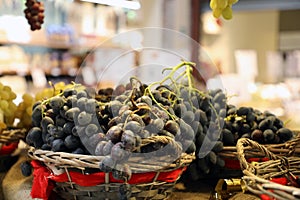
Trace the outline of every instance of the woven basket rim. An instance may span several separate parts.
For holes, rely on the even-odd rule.
[[[106,156],[85,155],[81,154],[76,154],[65,152],[55,152],[47,150],[37,149],[31,146],[28,149],[27,153],[30,158],[34,160],[37,160],[43,163],[52,165],[61,168],[77,168],[83,170],[86,168],[94,168],[98,169],[100,161]],[[169,155],[158,157],[151,158],[151,160],[147,159],[143,156],[139,156],[133,155],[127,163],[132,169],[132,171],[140,172],[147,171],[155,171],[163,169],[171,169],[180,167],[188,165],[195,159],[195,152],[190,154],[184,153],[182,150],[173,156]],[[155,136],[150,138],[146,138],[142,140],[142,145],[146,145],[150,143],[156,142],[158,140],[166,144],[177,145],[175,148],[181,148],[174,139],[166,136]],[[142,153],[138,155],[143,155]]]
[[[77,168],[83,170],[86,168],[99,168],[99,162],[106,156],[83,155],[64,152],[56,152],[38,149],[33,148],[35,147],[30,147],[27,153],[30,158],[34,160],[37,160],[43,163],[53,165],[60,168]],[[183,152],[180,156],[171,163],[161,163],[160,166],[153,162],[153,165],[146,165],[142,163],[140,164],[137,162],[130,163],[130,159],[128,164],[135,169],[133,171],[146,171],[152,168],[152,171],[156,171],[158,169],[176,168],[189,165],[195,158],[195,153],[189,154]],[[138,167],[146,167],[142,169]],[[164,159],[161,160],[164,161]]]
[[[293,130],[295,137],[285,142],[276,144],[260,144],[260,145],[265,147],[271,152],[277,155],[284,156],[291,156],[295,154],[300,154],[300,131],[298,130]],[[218,155],[224,157],[235,159],[237,159],[238,155],[237,145],[235,146],[224,146],[222,150],[223,151],[218,152]],[[248,151],[244,153],[249,157],[263,157],[264,153],[260,151]],[[248,146],[247,147],[243,147],[244,150],[248,150],[252,148]],[[245,138],[241,138],[239,139],[243,139]]]
[[[284,177],[291,176],[290,173],[295,171],[299,174],[299,169],[300,157],[288,156],[290,157],[277,155],[272,152],[266,147],[252,140],[243,138],[238,140],[237,146],[238,156],[244,176],[243,177],[243,181],[247,189],[251,192],[255,194],[260,195],[264,194],[277,199],[287,199],[291,198],[293,199],[297,196],[298,199],[300,195],[300,189],[296,187],[283,185],[270,181],[272,178],[279,177]],[[250,147],[253,149],[257,149],[263,153],[269,160],[264,162],[254,163],[248,162],[245,157],[245,150],[250,148],[246,147]]]
[[[16,142],[21,141],[19,140],[24,139],[27,132],[28,131],[24,128],[17,128],[11,127],[13,128],[2,130],[2,132],[0,134],[0,143],[4,144]]]

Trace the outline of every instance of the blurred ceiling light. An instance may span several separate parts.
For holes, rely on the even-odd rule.
[[[112,6],[121,7],[129,9],[137,10],[140,9],[141,6],[139,1],[135,0],[130,1],[128,0],[81,0],[81,1],[94,3],[107,5]]]

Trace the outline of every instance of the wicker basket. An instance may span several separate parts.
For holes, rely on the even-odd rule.
[[[294,138],[286,142],[278,144],[260,144],[263,146],[273,153],[280,156],[288,156],[286,157],[295,156],[300,156],[300,136],[299,131],[294,131]],[[224,146],[224,147],[222,151],[217,153],[218,156],[224,160],[225,160],[225,167],[226,169],[231,171],[231,172],[235,177],[239,177],[241,173],[239,159],[238,161],[238,156],[237,147],[235,146]],[[262,152],[257,149],[251,149],[252,148],[250,147],[245,147],[245,153],[247,158],[252,158],[259,159],[264,157],[265,156],[263,152]],[[251,151],[247,151],[250,149],[252,150]]]
[[[24,139],[25,137],[25,135],[27,131],[26,129],[19,129],[11,128],[13,129],[9,129],[3,130],[0,134],[0,143],[2,144],[6,144],[10,143],[19,142],[20,139]]]
[[[24,139],[27,131],[26,129],[22,129],[10,128],[12,129],[7,129],[2,131],[0,134],[0,147],[1,151],[0,160],[0,172],[5,172],[10,169],[11,166],[17,161],[18,157],[19,156],[12,156],[11,153],[17,148],[18,144],[18,142],[22,139]]]
[[[270,151],[273,153],[277,155],[288,156],[292,156],[292,155],[296,156],[300,156],[300,136],[299,131],[294,131],[294,138],[286,142],[278,144],[261,144],[264,146]],[[217,154],[223,158],[227,158],[229,159],[236,160],[238,155],[237,148],[236,146],[224,146],[223,150]],[[246,152],[248,156],[254,156],[252,157],[260,156],[258,157],[264,156],[263,153],[257,150],[253,150],[255,151],[246,151]],[[246,147],[249,149],[252,147]]]
[[[272,199],[284,200],[289,199],[300,199],[300,185],[297,184],[297,178],[300,174],[300,158],[293,156],[280,156],[273,153],[266,147],[254,141],[247,139],[243,138],[238,141],[237,145],[238,157],[244,174],[243,178],[246,188],[251,192],[262,197],[268,197]],[[255,150],[259,152],[267,158],[270,160],[262,162],[251,162],[247,161],[247,152]],[[283,184],[278,184],[282,182],[286,182]]]
[[[164,136],[153,136],[155,137],[147,138],[142,140],[142,146],[155,142],[161,142],[174,148],[174,156],[162,156],[149,159],[145,159],[145,157],[138,154],[137,155],[133,154],[129,160],[128,163],[134,175],[138,175],[142,176],[147,173],[155,173],[152,180],[147,182],[131,184],[129,179],[129,182],[131,189],[131,199],[139,200],[140,199],[167,199],[171,194],[173,188],[176,182],[180,177],[186,166],[190,164],[195,157],[194,154],[181,153],[181,146],[171,138]],[[112,173],[105,173],[105,183],[87,187],[74,183],[70,174],[73,171],[79,171],[83,174],[89,174],[91,170],[99,170],[99,162],[105,157],[101,156],[82,155],[60,152],[47,151],[31,148],[30,148],[28,152],[29,157],[43,163],[47,166],[56,167],[56,169],[63,169],[67,175],[69,181],[65,182],[56,182],[55,185],[54,190],[59,197],[63,199],[70,199],[83,200],[87,199],[91,200],[98,199],[110,199],[112,200],[119,199],[118,195],[119,187],[125,182],[116,182],[110,178]],[[175,180],[171,182],[162,180],[163,173],[171,173],[176,171],[178,175]],[[175,156],[177,157],[175,161],[171,162],[168,161]]]

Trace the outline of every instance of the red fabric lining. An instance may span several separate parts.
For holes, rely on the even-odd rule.
[[[18,142],[14,142],[14,143],[5,144],[1,147],[0,151],[0,155],[8,155],[13,153],[16,149],[18,146]]]
[[[31,163],[34,169],[33,176],[34,176],[32,188],[31,193],[32,198],[48,199],[49,196],[55,185],[55,182],[69,182],[68,177],[66,173],[59,175],[55,175],[51,173],[52,172],[38,161],[32,161]],[[105,173],[101,172],[94,173],[89,175],[84,175],[78,172],[69,171],[72,181],[81,186],[93,186],[105,183]],[[151,183],[155,177],[156,172],[146,172],[148,173],[133,174],[131,178],[127,183],[131,184]],[[187,167],[181,168],[168,172],[161,172],[156,180],[160,181],[171,182],[175,182],[177,179],[186,168]],[[122,183],[124,181],[117,180],[113,178],[111,173],[109,174],[110,182],[118,183]]]
[[[284,177],[280,177],[282,178],[274,178],[271,180],[269,181],[283,185],[287,185],[288,183],[288,179]],[[260,198],[263,200],[272,200],[276,199],[265,194],[261,194],[263,195],[260,195]],[[271,192],[273,192],[273,190],[268,190]]]
[[[225,168],[231,169],[240,170],[240,164],[239,160],[236,160],[224,158],[225,164]],[[263,162],[269,160],[268,158],[250,158],[245,160],[248,160],[246,161],[250,163],[251,162]]]

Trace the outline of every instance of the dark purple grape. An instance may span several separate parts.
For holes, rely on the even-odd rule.
[[[137,134],[141,132],[143,129],[143,128],[140,123],[139,123],[136,121],[130,121],[126,123],[124,127],[125,130],[130,130],[135,133]],[[163,126],[163,124],[161,128],[162,130]]]
[[[112,148],[114,145],[114,143],[113,143],[109,140],[104,146],[102,150],[104,156],[109,155],[111,152]]]
[[[114,160],[112,160],[110,156],[106,156],[99,162],[99,166],[100,170],[106,173],[112,172],[115,167],[116,164]]]
[[[53,140],[53,141],[51,146],[51,148],[52,146],[51,151],[58,152],[64,152],[66,151],[66,147],[63,140],[61,139],[57,139]]]
[[[94,99],[88,99],[85,105],[85,111],[89,113],[95,113],[96,111],[97,106],[98,108],[98,104],[96,100]]]
[[[55,125],[61,127],[65,126],[63,125],[68,121],[62,117],[63,116],[57,115],[55,119]]]
[[[63,92],[63,96],[66,98],[70,96],[78,94],[76,93],[78,92],[74,89],[70,88],[66,88]]]
[[[187,147],[185,151],[187,154],[190,154],[195,152],[196,150],[196,146],[194,142],[192,141],[188,141],[187,144],[188,142]]]
[[[251,113],[251,109],[249,107],[245,107],[241,106],[243,107],[239,107],[236,112],[237,115],[240,116],[247,115],[250,111]]]
[[[205,158],[199,158],[201,159],[197,159],[197,165],[201,170],[203,172],[206,174],[208,174],[210,171],[209,164]]]
[[[83,97],[87,98],[87,96],[88,96],[86,91],[84,90],[80,90],[82,91],[77,92],[77,98],[79,99]]]
[[[53,96],[55,97],[51,97],[49,103],[50,107],[55,110],[58,110],[64,105],[65,101],[62,96]]]
[[[42,151],[43,150],[49,150],[50,151],[51,150],[51,146],[49,144],[45,143],[41,146]]]
[[[77,100],[78,100],[76,96],[77,95],[72,95],[68,97],[66,101],[66,105],[70,108],[77,107]]]
[[[21,168],[22,175],[26,177],[30,176],[32,173],[33,168],[31,164],[30,165],[30,161],[26,161],[22,162],[20,166]]]
[[[83,111],[81,112],[80,112],[77,119],[79,124],[79,125],[84,126],[89,124],[92,120],[92,114],[88,113],[84,111]]]
[[[71,152],[74,154],[85,154],[85,152],[82,148],[78,147],[78,148]]]
[[[171,133],[171,134],[176,135],[180,133],[180,128],[178,123],[172,120],[169,120],[165,123],[164,128],[164,129]]]
[[[85,106],[88,100],[86,97],[80,97],[82,98],[78,98],[77,102],[77,106],[81,111],[85,111]]]
[[[112,147],[111,152],[111,158],[115,161],[120,163],[123,162],[127,161],[129,158],[131,153],[129,151],[125,150],[124,146],[122,142],[120,142],[116,144]]]
[[[43,119],[41,121],[41,126],[43,130],[47,130],[47,126],[50,124],[54,125],[54,123],[53,119],[47,116],[43,117]]]
[[[285,142],[293,138],[293,133],[290,129],[286,128],[281,128],[277,131],[277,135],[279,136],[281,142]]]
[[[35,144],[33,143],[39,141],[43,141],[42,138],[42,130],[38,127],[34,127],[30,129],[26,137],[26,143],[30,145],[31,145]]]
[[[184,113],[183,114],[181,118],[186,122],[186,123],[191,124],[195,117],[194,112],[190,110],[188,111],[187,111]]]
[[[63,126],[63,132],[67,134],[72,134],[72,130],[74,127],[75,126],[73,122],[66,122]]]
[[[117,125],[121,123],[121,117],[119,116],[117,116],[113,118],[109,121],[108,126],[108,128],[110,128]]]
[[[209,161],[213,164],[215,165],[217,162],[217,155],[212,151],[210,151],[208,155]]]
[[[115,144],[121,141],[122,133],[123,133],[123,129],[121,127],[117,126],[113,126],[107,131],[106,135],[109,141],[110,140],[113,141],[111,142]]]
[[[107,141],[100,141],[97,145],[95,149],[95,155],[98,156],[103,156],[104,155],[103,150],[104,146],[109,142]]]
[[[130,151],[132,151],[136,146],[136,140],[135,135],[132,131],[128,130],[125,130],[122,135],[121,140],[124,146],[124,149]]]
[[[124,85],[122,84],[119,85],[115,88],[113,93],[115,96],[119,96],[124,93],[126,89]]]
[[[264,142],[264,138],[263,133],[261,130],[257,129],[256,129],[252,131],[251,135],[251,139],[259,143],[263,143]]]
[[[235,141],[233,133],[229,130],[227,129],[223,129],[221,133],[222,135],[222,140],[225,146],[233,146],[235,145]]]
[[[275,135],[273,131],[271,129],[267,129],[264,131],[263,132],[264,139],[266,143],[272,143],[274,139]]]
[[[89,140],[88,144],[84,144],[89,147],[91,147],[88,149],[93,149],[93,153],[95,151],[97,144],[101,141],[108,141],[108,140],[105,135],[104,133],[99,133],[95,134],[90,137],[89,136],[88,142]]]
[[[78,148],[81,143],[79,138],[73,135],[69,135],[64,139],[64,143],[67,148],[71,150],[73,150],[77,148]]]
[[[32,125],[36,127],[39,127],[42,119],[42,111],[46,108],[42,105],[40,104],[38,105],[33,109],[31,117],[32,121]]]
[[[214,146],[212,150],[215,152],[221,152],[223,149],[223,142],[219,141],[216,141]]]
[[[99,129],[97,125],[95,124],[88,124],[85,129],[85,134],[89,137],[90,137],[95,134],[98,133]]]
[[[71,108],[65,112],[65,116],[67,120],[72,121],[74,121],[77,117],[80,112],[79,108],[78,107],[74,107],[72,108]]]

